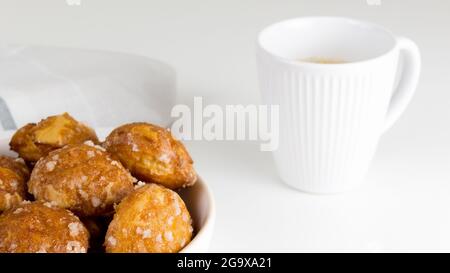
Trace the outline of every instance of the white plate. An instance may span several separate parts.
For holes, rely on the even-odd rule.
[[[181,190],[179,193],[185,202],[192,217],[194,229],[196,233],[194,239],[180,252],[185,253],[207,252],[208,251],[212,235],[215,219],[215,207],[212,193],[204,181],[199,177],[194,186]],[[17,155],[9,150],[9,142],[13,132],[1,132],[0,137],[0,154],[14,156]],[[105,129],[98,129],[97,132],[100,138],[102,137],[111,130]]]

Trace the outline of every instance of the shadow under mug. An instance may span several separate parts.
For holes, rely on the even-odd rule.
[[[279,105],[280,114],[279,131],[280,129],[279,147],[274,153],[275,162],[280,176],[285,183],[299,190],[316,193],[335,193],[347,191],[361,184],[373,157],[380,137],[399,117],[406,108],[412,97],[419,79],[421,60],[418,48],[411,40],[394,36],[391,32],[377,25],[346,18],[330,17],[307,17],[293,19],[274,24],[264,29],[258,37],[258,66],[259,82],[264,104]],[[302,61],[311,58],[342,60],[342,63],[327,64]]]

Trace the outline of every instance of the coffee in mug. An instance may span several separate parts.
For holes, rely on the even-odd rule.
[[[317,57],[310,57],[308,58],[300,59],[301,62],[315,63],[322,64],[340,64],[345,63],[347,62],[343,60],[338,58]]]
[[[394,36],[391,32],[380,26],[347,18],[331,17],[307,17],[293,19],[274,24],[263,30],[258,37],[258,74],[263,103],[273,105],[279,105],[279,133],[280,139],[278,150],[274,151],[275,162],[281,179],[289,185],[303,191],[317,193],[334,193],[347,191],[361,184],[376,150],[380,137],[401,115],[412,98],[419,78],[421,63],[419,48],[409,39]]]

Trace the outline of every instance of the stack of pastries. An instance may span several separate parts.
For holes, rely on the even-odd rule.
[[[137,123],[127,124],[113,130],[104,142],[100,142],[94,130],[65,113],[61,115],[48,117],[36,124],[27,124],[16,132],[10,142],[10,148],[18,154],[17,158],[0,155],[0,252],[78,253],[102,251],[110,252],[171,253],[180,251],[189,243],[193,235],[192,219],[186,206],[176,190],[195,184],[197,177],[191,158],[182,143],[173,138],[169,130],[147,123]]]

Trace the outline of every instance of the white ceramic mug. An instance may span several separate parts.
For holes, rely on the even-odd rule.
[[[280,141],[278,150],[274,151],[275,160],[280,176],[288,185],[306,192],[321,193],[332,193],[343,192],[353,188],[362,182],[374,155],[379,138],[399,117],[411,100],[419,78],[421,62],[418,48],[411,40],[394,36],[391,32],[379,26],[346,18],[328,17],[307,17],[293,19],[274,24],[263,30],[258,37],[258,65],[260,86],[264,103],[280,105]],[[314,63],[302,61],[311,58],[320,58],[345,61],[345,63],[331,64]]]

